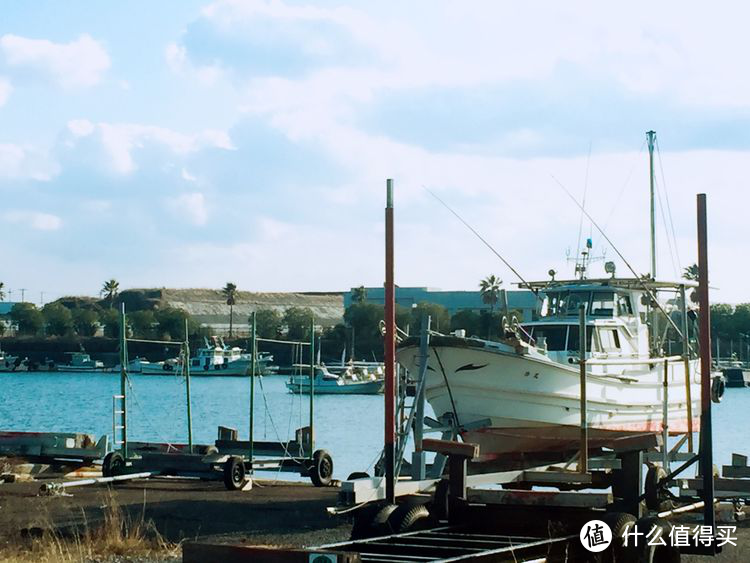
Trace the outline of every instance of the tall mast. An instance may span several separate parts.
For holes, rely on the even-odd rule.
[[[655,218],[655,204],[654,181],[654,148],[656,133],[652,129],[646,133],[649,153],[649,169],[650,191],[650,246],[651,268],[651,275],[654,280],[657,275],[656,262],[656,241]]]

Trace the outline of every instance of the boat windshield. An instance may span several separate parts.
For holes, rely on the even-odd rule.
[[[629,295],[617,294],[611,290],[582,290],[580,291],[567,291],[549,292],[544,296],[539,313],[540,317],[576,317],[579,313],[579,307],[583,305],[587,315],[597,317],[611,317],[616,314],[626,316],[634,315]]]
[[[576,325],[538,325],[526,328],[537,346],[544,347],[549,351],[554,352],[564,351],[575,352],[579,352],[579,327]],[[587,335],[587,350],[591,350],[593,334],[593,327],[589,326],[586,331]]]

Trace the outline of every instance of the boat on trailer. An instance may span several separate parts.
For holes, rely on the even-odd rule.
[[[542,459],[566,459],[580,451],[582,418],[580,312],[583,307],[585,332],[585,411],[589,448],[616,447],[619,442],[645,434],[679,435],[699,428],[700,398],[699,360],[689,337],[689,318],[695,318],[685,293],[698,285],[689,281],[655,281],[654,208],[652,204],[651,275],[631,278],[615,277],[615,264],[609,261],[604,268],[611,277],[587,279],[592,245],[590,238],[576,263],[575,279],[555,280],[552,269],[550,281],[523,282],[518,285],[535,293],[539,300],[534,320],[523,323],[504,317],[498,341],[464,336],[460,330],[451,335],[431,333],[426,372],[425,397],[438,417],[450,421],[466,442],[479,444],[482,460],[515,467]],[[420,373],[419,338],[410,336],[399,345],[398,362],[413,374]],[[682,341],[681,356],[668,357],[663,352],[665,341],[676,333]],[[648,132],[651,159],[655,134]]]

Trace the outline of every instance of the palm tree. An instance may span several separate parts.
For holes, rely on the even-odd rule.
[[[106,297],[109,302],[109,307],[112,308],[114,299],[117,295],[119,291],[119,283],[114,279],[110,279],[104,283],[101,291]]]
[[[227,305],[229,305],[230,309],[230,318],[229,337],[232,338],[233,318],[233,306],[236,302],[237,288],[236,284],[229,282],[228,281],[224,288],[222,288],[222,292],[226,300]]]
[[[697,281],[699,277],[699,272],[697,264],[694,264],[683,269],[683,278],[692,281]]]
[[[483,303],[490,305],[490,312],[492,313],[499,297],[500,287],[503,282],[494,275],[490,275],[485,279],[481,280],[479,284],[481,296]]]
[[[367,297],[367,292],[365,286],[360,286],[352,289],[352,303],[362,303],[366,301]]]
[[[2,282],[0,282],[0,301],[4,301],[5,297],[4,287],[4,283]]]

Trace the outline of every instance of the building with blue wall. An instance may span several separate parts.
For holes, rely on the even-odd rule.
[[[490,306],[483,302],[479,291],[445,291],[423,287],[397,287],[395,291],[396,304],[409,308],[420,303],[426,302],[438,304],[444,306],[452,315],[461,310],[471,310],[476,311],[489,310]],[[521,290],[506,291],[509,310],[519,310],[523,312],[523,321],[531,321],[536,305],[536,298],[531,291]],[[366,302],[385,304],[385,292],[383,287],[366,287]],[[351,306],[353,293],[358,288],[354,288],[344,293],[344,308]],[[495,306],[496,311],[502,309],[502,298]]]

